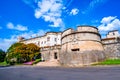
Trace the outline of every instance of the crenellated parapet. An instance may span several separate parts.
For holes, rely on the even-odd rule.
[[[99,33],[97,28],[92,26],[79,26],[78,25],[77,30],[69,29],[65,30],[62,34],[62,39],[61,37],[62,43],[62,44],[70,42],[74,40],[81,41],[90,41],[88,40],[92,41],[96,41],[101,42],[101,35]]]

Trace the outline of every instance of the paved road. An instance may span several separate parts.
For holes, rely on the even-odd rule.
[[[76,68],[53,68],[33,67],[0,67],[0,80],[120,80],[120,67],[92,67]]]

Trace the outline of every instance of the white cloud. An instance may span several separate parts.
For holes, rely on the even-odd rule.
[[[67,8],[71,5],[74,0],[68,0],[66,4],[65,5],[66,9]]]
[[[59,27],[57,26],[62,26],[63,24],[62,19],[58,18],[60,19],[53,19],[55,18],[51,19],[55,22],[54,23],[53,25],[48,25],[50,26]]]
[[[105,2],[107,0],[92,0],[89,5],[90,8],[93,8],[98,5]]]
[[[115,16],[116,17],[110,16],[108,17],[104,17],[101,21],[101,23],[98,27],[98,28],[100,32],[105,34],[107,31],[116,30],[116,29],[120,29],[120,19],[119,19]]]
[[[76,8],[75,8],[71,10],[70,15],[77,15],[79,12],[80,11]]]
[[[101,5],[107,2],[109,0],[91,0],[91,1],[88,6],[83,12],[82,10],[82,14],[85,14],[94,9],[100,5]]]
[[[17,38],[20,36],[25,37],[23,38],[28,39],[32,37],[32,38],[35,37],[44,35],[46,32],[51,31],[49,29],[45,30],[39,30],[36,32],[31,31],[27,33],[28,32],[24,33],[15,35],[17,34],[13,35],[12,34],[10,38],[0,38],[0,49],[2,49],[6,51],[13,43],[17,42]]]
[[[110,23],[110,22],[116,18],[116,15],[115,17],[111,16],[107,17],[104,17],[101,22],[101,23],[106,24]]]
[[[21,36],[27,39],[31,38],[32,37],[41,36],[45,34],[46,32],[51,31],[49,29],[45,30],[39,29],[41,30],[39,30],[36,32],[34,32],[32,31],[21,34],[15,36]]]
[[[10,29],[14,29],[14,25],[10,22],[7,24],[7,28]]]
[[[40,0],[42,1],[38,1],[38,6],[35,10],[35,17],[37,18],[41,18],[45,20],[46,22],[50,22],[51,24],[48,26],[55,27],[59,27],[63,28],[64,26],[64,24],[62,18],[61,19],[63,5],[62,4],[62,0]]]
[[[10,46],[10,45],[17,41],[17,37],[16,39],[15,36],[10,37],[12,38],[3,38],[5,39],[0,38],[0,49],[4,50],[5,52]]]
[[[17,25],[16,28],[16,30],[24,31],[28,30],[27,26],[19,25]]]
[[[28,30],[27,26],[24,26],[19,24],[15,26],[14,25],[14,24],[10,22],[7,24],[7,28],[10,29],[21,31],[27,31]]]
[[[34,2],[35,3],[39,2],[37,1],[39,0],[22,0],[25,4],[29,5],[31,8],[35,8]]]

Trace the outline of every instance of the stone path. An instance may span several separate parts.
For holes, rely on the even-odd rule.
[[[52,67],[56,67],[60,66],[60,62],[59,64],[58,60],[50,60],[52,61],[40,62],[35,65],[36,66],[41,66]]]

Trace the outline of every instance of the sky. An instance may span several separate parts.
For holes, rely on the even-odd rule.
[[[120,32],[120,1],[118,0],[0,0],[0,49],[2,49],[6,51],[10,46],[12,44],[16,42],[18,37],[21,36],[26,38],[27,39],[34,37],[43,35],[47,32],[52,31],[56,32],[63,31],[69,28],[71,28],[75,29],[80,25],[89,25],[94,26],[98,28],[100,33],[102,36],[103,39],[108,32],[108,31],[115,30],[119,30]]]

